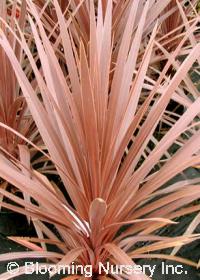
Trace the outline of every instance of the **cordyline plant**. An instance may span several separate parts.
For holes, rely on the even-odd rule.
[[[191,22],[193,22],[196,18],[197,11],[195,8],[197,4],[198,0],[186,1],[176,0],[172,0],[164,10],[162,16],[164,19],[161,25],[160,34],[160,41],[161,39],[163,45],[166,49],[170,50],[175,48],[183,35],[185,29],[187,30],[190,23]],[[189,36],[189,38],[193,38],[198,34],[194,34]]]
[[[29,111],[24,97],[21,93],[21,90],[10,62],[4,50],[1,47],[0,52],[1,67],[0,76],[0,120],[5,126],[0,128],[0,139],[1,153],[8,153],[15,157],[24,163],[25,165],[30,166],[31,153],[29,154],[26,142],[20,137],[7,130],[6,125],[15,130],[31,141],[38,144],[41,142],[37,128]],[[26,23],[26,2],[22,0],[21,6],[17,5],[17,1],[13,1],[13,3],[9,3],[5,0],[2,0],[0,4],[0,16],[4,21],[9,23],[11,29],[15,34],[15,20],[17,20],[21,30],[24,30]],[[14,35],[9,30],[5,28],[5,26],[1,21],[1,27],[4,31],[10,43],[10,45],[19,61],[23,66],[26,73],[30,74],[31,69],[29,63],[27,64],[23,54],[23,50],[16,41]],[[9,183],[1,179],[0,182],[0,188],[6,189]],[[24,149],[27,155],[28,156],[24,157]],[[2,200],[4,196],[0,195],[0,200]]]
[[[1,67],[0,76],[0,120],[2,124],[0,128],[0,142],[1,152],[5,155],[14,157],[22,162],[25,166],[29,168],[31,164],[38,166],[38,170],[45,173],[55,173],[55,168],[49,165],[46,156],[39,156],[38,151],[34,149],[29,150],[26,139],[28,139],[42,148],[45,148],[37,128],[28,108],[25,98],[22,94],[21,90],[10,61],[7,56],[4,50],[1,47],[0,52]],[[1,28],[4,32],[9,42],[12,49],[27,75],[35,91],[37,90],[37,84],[34,79],[34,75],[25,55],[19,43],[17,42],[15,37],[18,31],[15,27],[17,21],[20,28],[24,33],[28,41],[29,48],[32,48],[32,36],[28,31],[26,27],[27,25],[26,1],[24,0],[19,4],[17,0],[11,1],[2,0],[0,4]],[[0,188],[6,189],[9,185],[7,181],[0,179]],[[37,54],[32,52],[34,56],[35,61],[37,61]],[[10,30],[6,28],[5,23],[9,23]],[[30,198],[24,193],[25,200]],[[19,135],[13,133],[12,129],[19,133]],[[23,135],[25,139],[21,139],[20,135]],[[1,195],[0,200],[3,200],[3,195]],[[15,188],[11,191],[18,191]],[[9,127],[10,131],[6,129]]]
[[[150,1],[149,6],[149,10],[146,21],[144,25],[142,39],[140,43],[140,47],[137,61],[139,62],[142,58],[148,41],[149,35],[152,31],[156,19],[160,22],[160,27],[156,35],[156,39],[161,46],[164,47],[164,54],[158,46],[154,45],[154,51],[156,55],[152,56],[149,65],[151,65],[151,73],[149,71],[149,79],[150,74],[155,76],[162,70],[167,58],[170,54],[168,53],[174,50],[182,39],[190,26],[198,26],[199,18],[196,8],[197,4],[197,0],[188,1],[184,0],[163,1],[162,5],[156,1]],[[71,18],[74,24],[69,26],[70,32],[74,39],[76,45],[79,45],[80,37],[86,47],[89,43],[90,31],[88,1],[64,1],[60,0],[59,3],[66,19]],[[47,34],[53,45],[59,55],[59,59],[65,63],[65,57],[63,56],[61,39],[58,20],[55,9],[52,1],[34,0]],[[113,1],[112,16],[112,35],[114,48],[112,52],[112,62],[116,62],[118,50],[121,43],[122,36],[132,3],[132,0],[126,1]],[[198,91],[188,75],[185,76],[184,82],[173,97],[174,101],[180,103],[181,106],[187,107],[191,104],[190,97],[195,99],[198,95]],[[188,54],[193,47],[199,42],[199,34],[194,27],[193,32],[189,35],[182,48],[176,61],[173,62],[169,70],[178,69],[179,65],[179,59]],[[139,5],[140,7],[137,12],[137,18],[133,26],[133,30],[137,28],[138,20],[141,16],[143,2],[140,0]],[[102,1],[102,12],[104,16],[107,0]],[[197,69],[193,67],[195,74]],[[163,123],[166,122],[164,117]],[[93,1],[97,4],[98,1]]]
[[[161,46],[164,47],[164,54],[157,45],[154,45],[154,51],[156,55],[152,56],[151,57],[149,64],[152,68],[152,74],[155,76],[162,70],[167,58],[171,54],[167,53],[174,50],[185,35],[187,31],[192,25],[197,26],[199,21],[199,17],[196,8],[197,0],[187,1],[186,0],[172,1],[167,0],[162,2],[162,6],[159,1],[150,1],[149,6],[149,10],[143,30],[143,35],[140,44],[139,54],[137,61],[139,62],[142,58],[148,41],[149,35],[152,31],[155,21],[158,20],[160,24],[160,27],[156,35],[156,39]],[[78,45],[81,38],[86,47],[89,43],[90,31],[88,1],[64,1],[60,0],[59,3],[64,15],[67,19],[71,17],[74,24],[69,25],[70,32],[75,40],[75,44]],[[53,1],[33,0],[40,14],[41,19],[48,34],[49,39],[53,42],[53,45],[59,55],[59,59],[65,62],[65,58],[62,51],[63,47],[61,42],[61,38],[59,30],[58,17],[57,19],[55,8],[52,2]],[[113,63],[116,63],[117,55],[121,42],[122,36],[132,3],[132,0],[113,1],[112,16],[112,34],[113,44],[115,47],[112,52],[112,59]],[[198,96],[198,92],[188,74],[184,78],[184,82],[174,96],[175,103],[178,97],[178,103],[184,107],[191,103],[188,95],[195,99]],[[194,27],[194,29],[185,41],[179,53],[179,59],[187,55],[190,51],[199,41],[199,34]],[[137,14],[137,18],[132,29],[135,30],[141,16],[143,2],[140,0]],[[179,68],[179,61],[178,59],[172,63],[171,70]],[[105,13],[105,9],[107,0],[101,2],[102,4],[103,16]],[[97,0],[93,2],[97,4]]]
[[[24,97],[21,93],[20,87],[16,78],[15,73],[9,60],[4,50],[1,47],[0,54],[1,62],[0,85],[0,118],[1,122],[23,135],[31,141],[35,143],[41,142],[41,138],[38,136],[38,132],[33,119],[27,107],[27,104]],[[23,31],[26,25],[26,2],[22,1],[20,7],[15,0],[11,4],[4,0],[0,4],[0,15],[2,19],[1,28],[4,32],[15,54],[27,75],[29,76],[33,86],[35,81],[31,78],[32,70],[23,53],[23,50],[17,42],[15,38],[16,33],[15,24],[16,18],[20,28]],[[1,149],[5,150],[13,156],[19,158],[19,145],[27,144],[23,139],[15,135],[4,128],[1,127],[0,132],[0,141]],[[10,27],[11,31],[5,27],[4,22],[8,22]],[[30,39],[30,33],[29,35],[29,41]]]
[[[0,193],[15,203],[1,202],[2,206],[31,217],[39,229],[37,238],[19,237],[9,237],[14,241],[30,249],[31,251],[2,254],[0,260],[5,261],[14,259],[33,258],[47,259],[46,265],[56,264],[67,265],[73,262],[83,265],[91,265],[93,269],[92,279],[150,279],[145,275],[127,275],[125,270],[121,275],[99,275],[98,264],[109,262],[113,264],[134,265],[135,260],[145,258],[160,258],[177,261],[196,266],[194,262],[172,255],[163,254],[161,249],[179,247],[200,237],[192,233],[199,221],[199,215],[183,236],[173,237],[159,236],[159,229],[174,222],[176,218],[200,210],[200,205],[192,205],[193,201],[200,197],[199,179],[189,179],[169,184],[170,180],[188,168],[200,162],[199,148],[200,134],[199,128],[200,98],[190,101],[183,114],[173,114],[168,111],[168,107],[193,64],[197,63],[200,53],[200,44],[196,43],[174,72],[169,74],[168,70],[176,63],[185,43],[193,32],[198,30],[196,22],[190,25],[173,52],[169,53],[156,39],[160,26],[156,19],[170,1],[157,1],[159,10],[155,10],[156,16],[152,15],[152,1],[146,1],[142,6],[139,0],[130,1],[131,5],[126,18],[122,18],[124,29],[120,29],[120,44],[115,45],[115,35],[112,31],[113,21],[113,1],[107,1],[104,13],[102,7],[102,0],[98,1],[98,6],[92,1],[87,2],[90,29],[88,42],[78,41],[70,31],[73,21],[64,17],[57,0],[52,0],[59,23],[61,50],[65,59],[65,70],[59,63],[57,51],[49,38],[36,7],[32,1],[27,0],[30,15],[29,20],[41,67],[39,68],[30,50],[25,35],[16,23],[17,32],[14,36],[28,59],[35,77],[40,94],[39,96],[20,64],[3,30],[0,33],[0,44],[9,58],[30,111],[49,153],[48,157],[54,163],[61,178],[66,191],[62,191],[55,184],[48,181],[47,177],[26,166],[13,157],[7,158],[1,153],[0,158],[0,176],[30,196],[33,200],[27,201],[1,188]],[[166,63],[163,69],[155,79],[149,76],[150,71],[149,66],[150,62],[155,56],[155,45],[166,57]],[[153,25],[143,56],[138,60],[141,45],[148,21]],[[168,118],[168,127],[166,121],[166,132],[162,138],[156,138],[156,131],[165,114]],[[70,275],[66,279],[85,279],[85,275]],[[13,278],[8,272],[0,276],[2,280]],[[139,241],[150,242],[139,248],[135,246]],[[15,276],[25,273],[23,265]],[[70,201],[64,196],[67,191]],[[32,142],[32,146],[41,151]],[[175,144],[176,150],[171,152]]]

